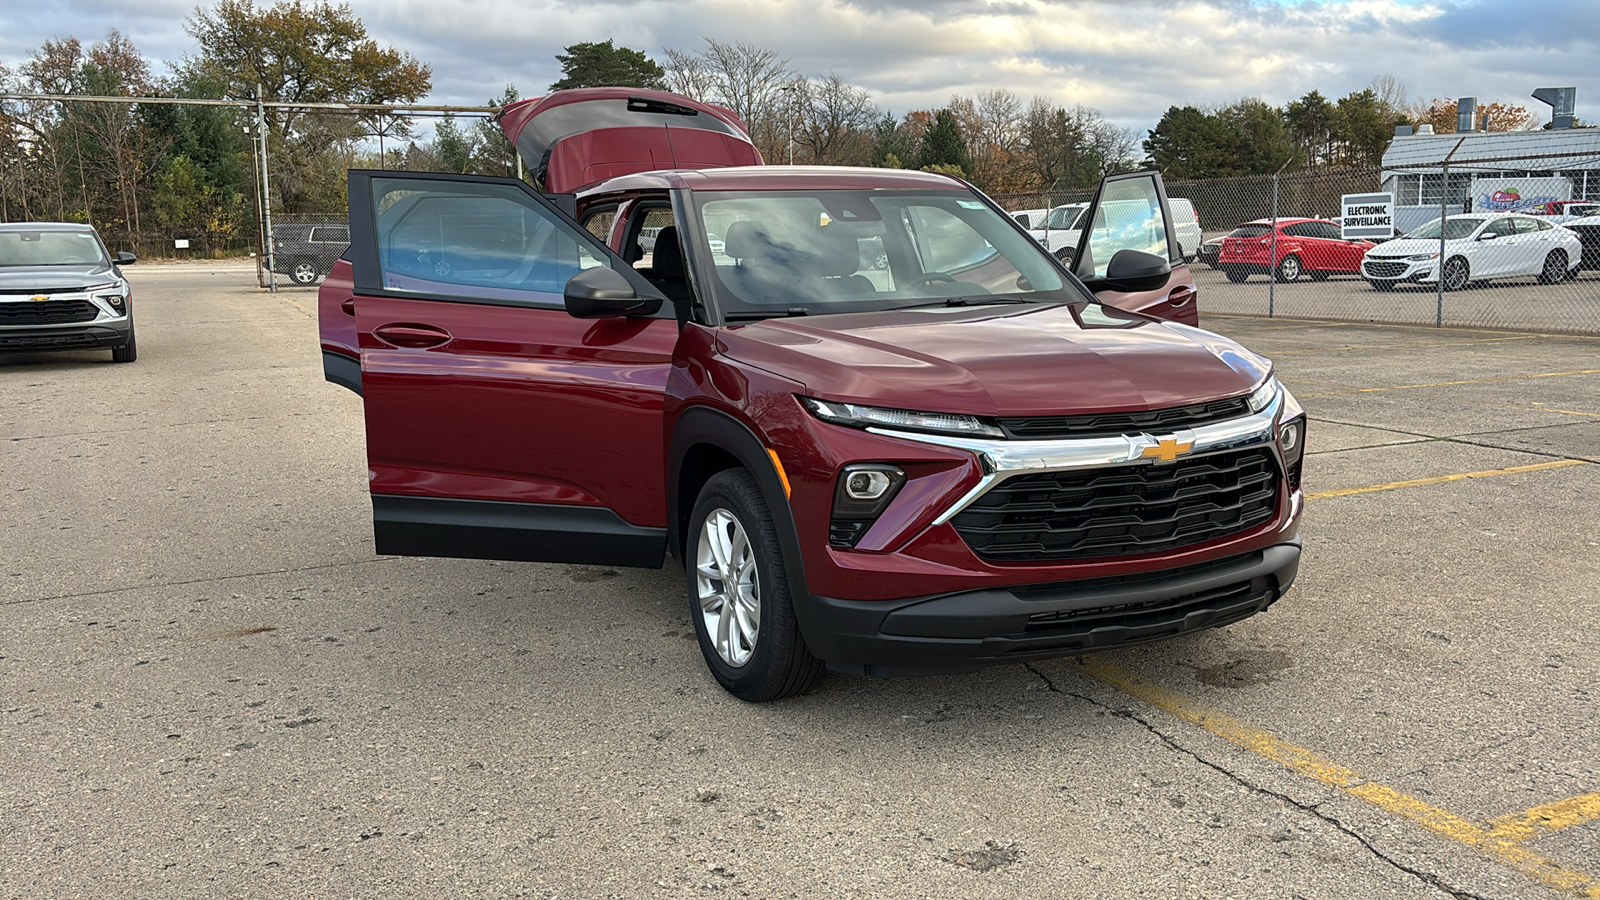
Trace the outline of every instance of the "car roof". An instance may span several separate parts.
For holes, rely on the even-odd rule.
[[[827,166],[786,166],[762,165],[756,166],[679,170],[655,170],[616,177],[584,189],[579,193],[583,196],[624,191],[681,189],[695,191],[871,190],[873,189],[969,191],[965,183],[945,175],[908,170],[861,167]]]
[[[1307,217],[1278,217],[1277,222],[1280,226],[1293,224],[1310,221],[1329,221],[1331,220],[1318,219]],[[1240,223],[1238,227],[1242,227],[1246,225],[1263,225],[1270,226],[1274,221],[1270,218],[1262,218],[1256,220]]]
[[[0,232],[27,232],[50,231],[73,232],[94,232],[94,228],[90,225],[79,223],[51,222],[14,222],[12,223],[0,223]]]

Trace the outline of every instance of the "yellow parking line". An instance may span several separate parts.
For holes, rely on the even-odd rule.
[[[1600,369],[1543,373],[1495,378],[1479,379],[1355,389],[1340,391],[1303,394],[1297,395],[1302,398],[1378,392],[1435,387],[1504,382],[1540,378],[1587,375],[1600,373]]]
[[[1600,820],[1600,792],[1594,792],[1534,807],[1523,812],[1494,819],[1488,823],[1490,836],[1505,846],[1514,846],[1537,836],[1577,825]]]
[[[1345,496],[1410,487],[1446,483],[1466,479],[1479,478],[1590,464],[1587,460],[1573,459],[1562,459],[1547,462],[1502,468],[1371,485],[1362,487],[1325,491],[1305,495],[1305,500]]]
[[[1077,663],[1085,674],[1184,721],[1194,724],[1225,740],[1418,825],[1444,838],[1478,849],[1502,863],[1553,888],[1592,900],[1600,900],[1600,878],[1575,870],[1501,839],[1496,832],[1370,779],[1350,769],[1228,715],[1205,709],[1173,692],[1096,657],[1086,657]]]
[[[1431,341],[1370,345],[1346,345],[1331,347],[1268,351],[1266,355],[1273,358],[1285,355],[1355,350],[1399,349],[1403,348],[1456,346],[1483,343],[1544,339],[1546,335],[1518,335],[1514,336],[1456,341]]]

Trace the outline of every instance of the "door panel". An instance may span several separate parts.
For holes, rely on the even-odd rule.
[[[659,566],[665,538],[663,399],[678,328],[670,316],[578,320],[565,313],[562,292],[567,278],[585,268],[604,265],[622,273],[642,296],[654,291],[613,252],[518,181],[434,175],[351,172],[352,261],[378,552]]]
[[[1158,172],[1144,172],[1108,177],[1102,181],[1093,200],[1078,222],[1081,228],[1074,269],[1102,302],[1121,308],[1192,325],[1198,325],[1197,289],[1177,241],[1164,185]],[[1098,285],[1112,256],[1120,249],[1138,250],[1167,258],[1173,273],[1160,289],[1141,292],[1116,292]]]

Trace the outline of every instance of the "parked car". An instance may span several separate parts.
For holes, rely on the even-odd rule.
[[[1101,183],[1076,252],[1077,278],[983,195],[947,175],[890,169],[766,166],[728,110],[664,92],[619,88],[563,91],[508,106],[499,122],[524,160],[551,160],[540,176],[570,207],[516,179],[390,171],[349,172],[353,251],[322,287],[318,306],[326,377],[363,395],[377,552],[659,568],[669,551],[684,571],[689,617],[708,669],[727,691],[750,701],[801,692],[825,669],[882,676],[954,671],[1121,647],[1244,620],[1282,597],[1298,571],[1304,413],[1261,356],[1191,325],[1198,317],[1157,172],[1115,176]],[[669,218],[645,267],[635,237],[649,217]],[[671,142],[698,168],[656,171]],[[887,268],[863,269],[861,244],[877,240]],[[706,238],[714,223],[726,254],[712,254]],[[616,216],[602,241],[586,226]],[[449,270],[418,264],[418,247]],[[1139,203],[1147,213],[1141,228],[1127,214]]]
[[[1189,200],[1184,198],[1168,198],[1176,232],[1176,237],[1181,249],[1184,261],[1193,261],[1198,254],[1203,237],[1197,211]]]
[[[1600,269],[1600,214],[1569,222],[1562,226],[1578,236],[1582,247],[1580,268],[1588,270]]]
[[[50,350],[109,348],[114,362],[134,362],[137,357],[131,287],[119,268],[136,262],[137,256],[126,251],[110,256],[97,232],[90,225],[35,222],[31,223],[0,223],[0,350]]]
[[[1219,259],[1223,242],[1227,236],[1234,236],[1232,231],[1229,235],[1216,237],[1204,240],[1196,252],[1196,259],[1213,269],[1219,269]]]
[[[1088,220],[1083,216],[1089,204],[1068,204],[1052,208],[1042,221],[1029,230],[1029,235],[1068,266],[1072,265],[1084,224]]]
[[[324,277],[349,245],[350,231],[348,224],[275,224],[272,229],[273,241],[273,271],[287,275],[297,284],[312,285]]]
[[[1048,213],[1048,209],[1032,209],[1008,212],[1008,214],[1023,228],[1030,231],[1042,228],[1044,220]]]
[[[1262,219],[1241,225],[1224,238],[1216,266],[1233,282],[1244,282],[1251,274],[1271,274],[1280,282],[1295,282],[1305,275],[1319,282],[1335,274],[1359,274],[1362,257],[1374,244],[1367,240],[1344,240],[1339,224],[1325,219],[1295,218],[1278,218],[1276,226],[1276,246],[1274,250],[1274,222],[1270,219]]]
[[[1576,274],[1583,256],[1583,246],[1576,232],[1542,219],[1521,214],[1457,214],[1442,220],[1436,219],[1366,254],[1361,267],[1362,275],[1374,289],[1389,290],[1401,283],[1435,283],[1442,269],[1444,290],[1452,291],[1497,278],[1535,276],[1541,284],[1555,284]],[[1442,229],[1444,265],[1439,266]]]
[[[1529,214],[1539,216],[1555,224],[1561,224],[1590,216],[1600,214],[1600,201],[1590,200],[1563,200],[1550,202],[1541,207],[1525,211]]]

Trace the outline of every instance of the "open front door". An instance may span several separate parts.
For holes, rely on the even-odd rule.
[[[1081,229],[1073,268],[1103,303],[1124,309],[1198,326],[1197,292],[1178,239],[1161,176],[1158,172],[1142,172],[1105,177],[1080,222]],[[1126,248],[1167,258],[1173,272],[1160,289],[1130,293],[1105,289],[1103,280],[1112,255]]]
[[[520,180],[418,173],[353,171],[349,174],[352,267],[377,553],[652,566],[661,565],[666,539],[663,399],[678,330],[670,308],[651,316],[578,319],[566,313],[563,294],[569,278],[586,270],[609,266],[641,296],[661,296],[626,263]]]

